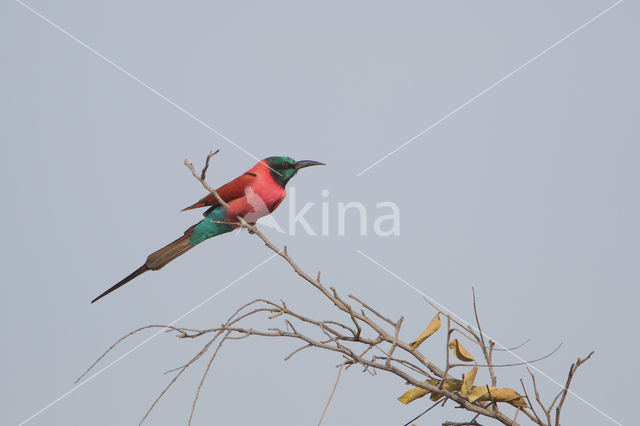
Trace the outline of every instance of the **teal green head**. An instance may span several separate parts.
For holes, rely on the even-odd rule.
[[[264,160],[271,170],[271,174],[274,179],[280,186],[285,187],[287,183],[300,169],[311,166],[320,165],[326,165],[320,161],[306,160],[297,161],[289,157],[283,156],[272,156],[274,157],[269,157]]]

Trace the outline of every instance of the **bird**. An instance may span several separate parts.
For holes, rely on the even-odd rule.
[[[274,211],[286,197],[285,187],[289,181],[302,168],[325,164],[319,161],[307,160],[298,161],[286,156],[272,156],[259,161],[256,165],[235,179],[219,187],[216,192],[228,206],[221,205],[212,192],[181,211],[186,211],[199,208],[209,207],[203,214],[204,219],[187,229],[181,237],[149,255],[143,265],[91,301],[93,303],[126,284],[147,271],[156,271],[202,242],[208,239],[231,231],[241,225],[236,217],[241,216],[248,223],[253,225],[259,218],[267,215]]]

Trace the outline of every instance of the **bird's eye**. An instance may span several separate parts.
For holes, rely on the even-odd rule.
[[[281,168],[284,169],[288,169],[290,166],[290,164],[286,162],[282,162],[284,163],[281,163]]]

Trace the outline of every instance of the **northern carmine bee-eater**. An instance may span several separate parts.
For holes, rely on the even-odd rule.
[[[187,207],[182,211],[210,206],[204,213],[205,219],[187,229],[181,237],[147,257],[146,261],[142,266],[95,298],[92,303],[110,293],[147,271],[160,269],[170,262],[205,240],[231,231],[239,226],[237,216],[243,217],[248,223],[253,224],[260,218],[269,214],[274,211],[286,196],[285,186],[288,182],[301,168],[325,164],[320,162],[308,160],[296,161],[290,157],[274,156],[260,161],[252,168],[240,176],[215,190],[221,198],[227,203],[228,208],[220,205],[214,195],[210,193],[191,206]]]

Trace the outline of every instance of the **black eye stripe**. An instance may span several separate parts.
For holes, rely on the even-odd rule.
[[[286,162],[282,162],[284,163],[281,163],[281,168],[286,169],[290,167],[290,164]]]

